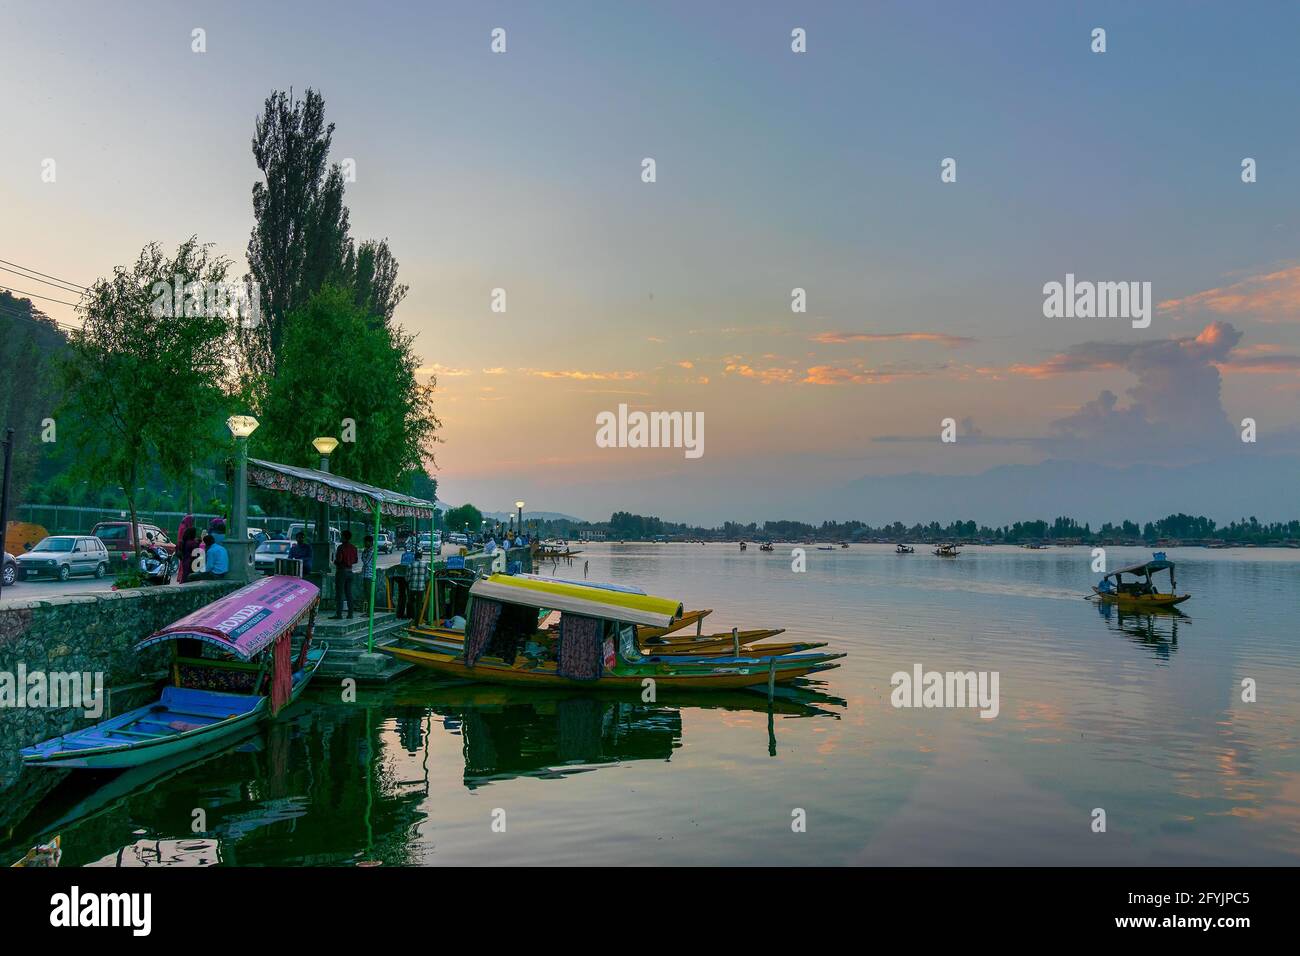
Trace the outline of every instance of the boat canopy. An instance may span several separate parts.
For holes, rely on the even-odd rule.
[[[653,627],[668,627],[683,613],[681,602],[666,598],[559,582],[538,580],[517,575],[496,574],[476,582],[471,589],[471,596],[512,604],[547,609]]]
[[[1120,575],[1126,574],[1149,577],[1153,573],[1168,569],[1172,573],[1176,564],[1161,557],[1152,561],[1144,562],[1116,570],[1105,575],[1106,578],[1114,577],[1118,580]]]
[[[158,643],[182,639],[196,639],[213,645],[241,660],[247,661],[272,644],[284,632],[291,629],[317,605],[319,588],[304,579],[286,575],[271,575],[249,584],[157,631],[136,645],[137,651]]]
[[[647,594],[643,589],[633,586],[601,582],[584,581],[583,582],[532,573],[520,573],[514,576],[531,580],[562,584],[569,584],[584,587],[644,595]]]

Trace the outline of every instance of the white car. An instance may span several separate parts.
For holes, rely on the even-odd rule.
[[[379,552],[385,554],[389,554],[393,552],[394,542],[392,536],[387,532],[380,532],[376,541],[377,547]]]
[[[43,576],[66,581],[73,575],[88,574],[101,579],[109,569],[109,556],[104,544],[98,537],[70,535],[48,536],[37,544],[32,550],[18,557],[17,561],[27,579]]]
[[[265,574],[274,574],[276,559],[281,558],[287,558],[293,542],[286,540],[266,540],[259,544],[254,553],[254,563],[255,569]]]

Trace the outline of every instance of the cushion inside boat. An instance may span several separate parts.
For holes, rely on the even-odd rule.
[[[178,732],[184,732],[197,729],[209,725],[205,723],[198,723],[181,720],[176,720],[168,723],[168,727]]]

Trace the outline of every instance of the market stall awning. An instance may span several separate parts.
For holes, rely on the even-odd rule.
[[[284,492],[337,507],[371,512],[377,504],[381,513],[389,516],[431,518],[436,507],[433,502],[381,488],[316,469],[282,464],[250,458],[247,469],[248,483],[253,486]]]

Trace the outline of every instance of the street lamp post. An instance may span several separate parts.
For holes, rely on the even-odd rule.
[[[321,501],[318,510],[316,534],[312,543],[314,572],[327,578],[331,560],[330,521],[328,503]],[[328,436],[314,438],[312,444],[320,456],[319,471],[330,473],[329,457],[339,444],[338,439]]]
[[[5,438],[3,442],[3,471],[0,480],[0,563],[2,563],[6,540],[7,514],[11,472],[11,461],[14,445],[14,430],[11,426],[5,429]],[[0,591],[4,581],[0,578]]]
[[[516,533],[521,535],[523,531],[522,510],[525,505],[525,501],[521,500],[517,500],[515,503],[518,515],[516,526]]]
[[[225,543],[229,559],[229,578],[239,582],[247,582],[251,579],[252,551],[247,529],[247,445],[249,436],[256,430],[259,424],[255,417],[236,415],[227,419],[227,426],[235,440],[236,448],[236,473],[233,492],[233,506],[231,510],[231,526]]]

